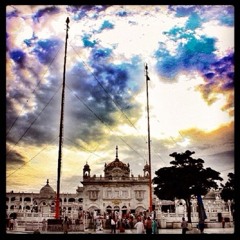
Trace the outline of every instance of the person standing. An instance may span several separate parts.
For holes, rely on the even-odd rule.
[[[181,226],[182,230],[182,234],[186,234],[187,229],[188,230],[187,226],[188,228],[188,224],[184,217],[183,216]]]
[[[17,218],[15,218],[13,224],[13,229],[16,230],[17,230],[18,226],[18,222]]]
[[[111,222],[111,233],[114,233],[115,235],[116,231],[116,222],[114,218],[112,216],[111,220],[110,224]]]
[[[144,225],[142,221],[139,219],[138,218],[136,225],[135,223],[134,228],[138,229],[137,230],[136,234],[137,232],[137,234],[141,234],[145,233]]]
[[[150,217],[147,217],[146,221],[145,219],[145,224],[146,234],[152,234],[152,221]]]
[[[76,226],[76,230],[79,231],[80,229],[80,221],[81,223],[80,218],[77,218],[75,222]]]
[[[14,224],[14,220],[12,216],[10,220],[9,230],[13,230]]]
[[[152,234],[158,234],[158,226],[157,221],[158,220],[154,219],[152,221]]]
[[[200,233],[203,234],[204,232],[204,220],[201,220],[200,218],[199,222],[198,226],[199,226]]]
[[[47,220],[44,218],[42,221],[42,231],[46,231],[47,224]]]
[[[225,221],[223,217],[222,218],[222,228],[225,228]]]
[[[63,230],[64,234],[68,234],[69,221],[67,216],[65,216],[65,219],[63,221]]]

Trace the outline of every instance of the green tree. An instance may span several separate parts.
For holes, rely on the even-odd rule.
[[[201,195],[206,195],[209,190],[218,188],[217,180],[221,181],[224,180],[220,177],[220,173],[210,168],[203,169],[204,160],[200,159],[201,158],[195,159],[190,157],[195,153],[188,150],[183,153],[177,153],[175,152],[169,155],[176,160],[169,162],[174,166],[161,168],[154,173],[158,176],[153,178],[154,190],[154,194],[160,199],[164,199],[173,200],[176,198],[180,199],[184,199],[186,203],[187,211],[188,222],[191,223],[191,203],[190,201],[193,194],[194,196]]]

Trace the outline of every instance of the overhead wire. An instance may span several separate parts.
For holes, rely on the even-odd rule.
[[[28,131],[33,125],[35,123],[42,113],[46,108],[55,96],[58,91],[59,91],[61,86],[60,86],[54,94],[45,105],[43,108],[36,117],[30,124],[26,130],[24,132],[19,139],[13,146],[6,154],[7,155],[11,152],[13,148],[17,145],[26,134]]]
[[[114,132],[114,130],[100,117],[82,100],[78,95],[74,94],[74,92],[66,83],[66,86],[73,94],[80,102],[81,100],[81,102],[95,117],[103,124],[112,132]],[[126,145],[136,153],[142,158],[143,158],[141,154],[137,151],[129,144],[120,136],[118,136]]]
[[[6,138],[10,132],[15,124],[19,118],[24,109],[25,109],[26,105],[29,101],[33,95],[36,91],[36,90],[39,86],[41,82],[42,79],[49,70],[50,67],[56,58],[59,52],[62,47],[61,45],[58,50],[50,63],[47,67],[47,69],[43,74],[43,75],[37,83],[37,84],[31,93],[31,96],[27,99],[25,104],[23,105],[21,110],[9,128],[6,134]]]
[[[28,161],[27,161],[19,167],[14,171],[10,173],[10,174],[6,176],[7,178],[14,174],[15,173],[23,167],[29,163],[34,159],[41,153],[50,146],[47,146],[43,148],[35,155]],[[51,141],[50,142],[50,143],[54,142],[57,138],[57,137]]]

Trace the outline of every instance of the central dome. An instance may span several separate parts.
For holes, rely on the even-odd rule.
[[[118,148],[116,145],[116,156],[115,160],[109,163],[110,164],[105,164],[105,170],[104,168],[105,176],[106,177],[111,177],[115,176],[128,177],[130,173],[130,171],[129,164],[126,164],[119,160],[118,155]]]

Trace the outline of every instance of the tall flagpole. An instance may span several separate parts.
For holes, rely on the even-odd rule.
[[[148,87],[148,82],[150,79],[148,75],[148,68],[147,64],[145,65],[146,85],[147,102],[147,111],[148,127],[148,148],[149,164],[149,211],[151,214],[152,210],[152,185],[151,168],[151,152],[150,141],[151,143],[150,136],[150,128],[149,111],[149,104]]]
[[[59,144],[58,159],[57,181],[57,192],[55,208],[55,218],[58,219],[60,218],[60,205],[59,201],[60,191],[60,183],[61,167],[62,153],[63,135],[63,126],[64,110],[64,106],[65,88],[65,78],[67,51],[67,47],[68,31],[69,27],[68,25],[70,21],[68,17],[67,16],[66,23],[66,30],[65,49],[64,61],[63,76],[62,95],[61,109],[60,126]]]

